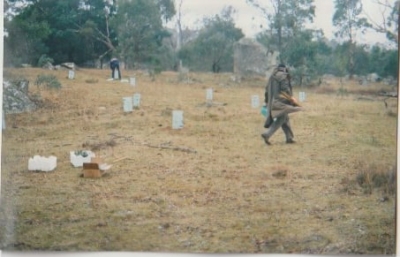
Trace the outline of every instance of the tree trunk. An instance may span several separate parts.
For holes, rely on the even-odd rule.
[[[178,12],[178,16],[177,21],[178,29],[177,46],[177,51],[179,51],[182,45],[182,32],[181,15],[181,8],[183,1],[184,0],[180,0]]]
[[[354,73],[354,69],[355,65],[354,61],[355,49],[355,43],[353,41],[351,36],[350,35],[349,48],[349,65],[348,63],[349,78],[350,80],[353,79]]]
[[[282,51],[282,33],[281,10],[281,0],[277,0],[277,21],[278,39],[278,45],[279,57],[280,63],[282,63],[282,59],[281,55]]]
[[[349,78],[350,80],[353,79],[354,73],[354,65],[355,67],[354,60],[354,52],[353,45],[351,45],[350,48],[349,59],[350,57],[349,62]]]

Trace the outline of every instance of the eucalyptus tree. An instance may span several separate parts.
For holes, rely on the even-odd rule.
[[[176,0],[179,1],[178,4],[177,16],[176,20],[178,32],[177,41],[177,45],[176,49],[179,51],[182,45],[182,40],[183,42],[182,35],[182,10],[183,0]]]
[[[319,66],[324,60],[321,56],[327,53],[323,51],[324,45],[324,38],[322,30],[309,29],[305,26],[314,21],[315,13],[315,5],[313,0],[274,0],[264,1],[264,4],[260,4],[261,1],[255,0],[247,0],[247,2],[257,8],[265,18],[268,25],[268,29],[262,32],[257,35],[257,40],[261,43],[266,46],[269,51],[279,51],[279,61],[295,68],[292,70],[294,81],[302,86],[305,79],[310,80],[315,79],[319,72],[322,72]]]
[[[110,25],[110,21],[117,13],[117,0],[81,0],[80,5],[80,12],[74,24],[74,31],[80,35],[84,39],[86,43],[92,46],[94,54],[93,58],[97,59],[102,63],[104,57],[106,56],[110,57],[111,55],[116,49],[118,43],[116,31]]]
[[[118,3],[117,13],[111,21],[111,26],[117,31],[118,37],[118,43],[117,52],[128,66],[132,66],[136,63],[147,64],[157,64],[159,61],[157,56],[165,38],[171,35],[163,26],[163,20],[168,20],[174,16],[175,12],[174,4],[172,0],[120,0]]]
[[[236,27],[233,18],[235,10],[230,6],[223,9],[221,13],[211,17],[205,18],[203,21],[204,26],[200,30],[197,37],[192,41],[184,45],[178,53],[179,57],[191,68],[196,70],[217,72],[224,71],[233,71],[233,44],[244,36],[242,30]]]
[[[264,43],[267,43],[269,48],[275,49],[281,53],[285,52],[287,50],[290,43],[297,36],[303,37],[300,35],[304,29],[305,24],[308,22],[313,22],[315,15],[315,9],[314,0],[273,0],[265,1],[266,3],[262,4],[257,0],[245,0],[250,4],[260,10],[267,22],[269,29],[265,31],[259,36],[264,37]],[[280,54],[280,61],[283,62],[287,61]]]
[[[354,62],[356,43],[356,34],[359,32],[364,32],[369,26],[366,18],[362,16],[363,8],[361,0],[335,0],[334,5],[335,11],[332,20],[333,24],[336,28],[335,36],[341,38],[345,39],[348,43],[348,47],[347,51],[348,55],[347,70],[351,79],[355,73],[355,60]]]

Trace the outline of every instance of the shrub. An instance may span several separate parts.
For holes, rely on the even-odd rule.
[[[46,55],[44,54],[42,55],[41,56],[38,61],[38,67],[42,67],[48,63],[53,64],[54,60]]]
[[[39,76],[38,74],[36,81],[35,80],[35,84],[38,88],[41,86],[43,86],[49,89],[60,89],[62,85],[54,75],[46,75],[40,74]]]

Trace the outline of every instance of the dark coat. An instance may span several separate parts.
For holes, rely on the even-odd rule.
[[[114,70],[116,68],[120,69],[119,68],[119,63],[118,59],[114,58],[112,60],[111,58],[110,65],[110,69]]]
[[[272,118],[275,118],[285,114],[296,112],[301,110],[301,108],[293,106],[288,100],[280,96],[281,93],[284,92],[292,97],[292,89],[290,83],[290,78],[288,73],[284,70],[276,68],[269,79],[266,88],[266,95],[267,99],[266,100],[268,108],[268,112],[269,112]]]

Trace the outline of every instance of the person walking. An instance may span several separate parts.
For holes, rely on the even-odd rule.
[[[112,76],[111,76],[114,80],[115,78],[116,80],[115,74],[116,69],[118,73],[118,77],[117,79],[121,79],[121,74],[119,64],[119,60],[116,58],[112,58],[110,61],[110,68],[112,71]]]
[[[297,101],[292,95],[292,89],[289,71],[284,64],[279,64],[278,68],[275,68],[267,83],[265,91],[265,101],[267,108],[267,118],[264,127],[269,129],[261,135],[267,145],[272,144],[268,141],[279,128],[282,128],[286,138],[286,143],[290,144],[295,143],[294,139],[294,135],[291,128],[289,120],[289,113],[297,112],[302,110],[302,108]]]

